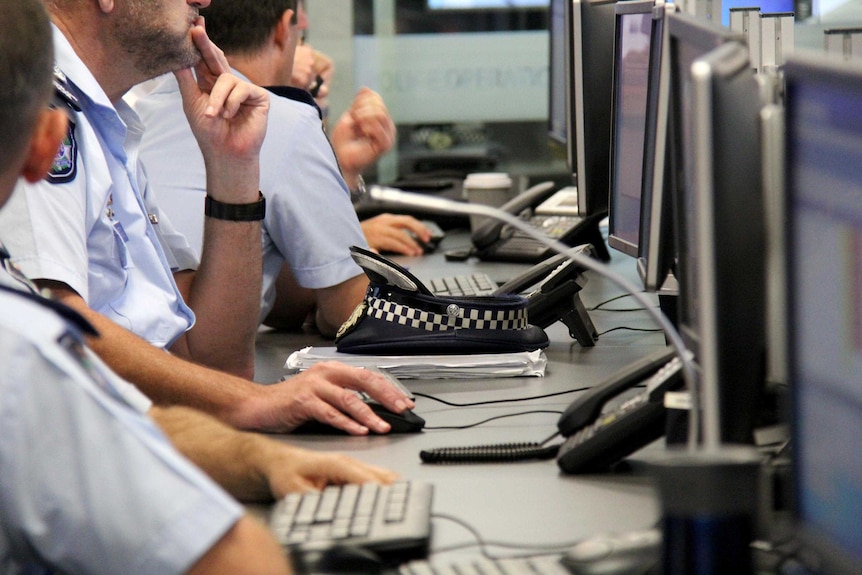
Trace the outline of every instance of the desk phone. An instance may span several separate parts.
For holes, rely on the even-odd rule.
[[[547,236],[568,245],[592,244],[599,259],[608,261],[610,256],[598,229],[598,222],[607,214],[603,213],[586,217],[578,213],[577,202],[577,188],[571,187],[555,190],[552,182],[544,182],[525,191],[504,205],[500,209],[524,219],[532,227]],[[528,263],[537,263],[553,255],[554,251],[538,240],[504,223],[492,220],[486,222],[473,232],[471,240],[479,257],[487,261],[502,261]]]
[[[601,472],[606,470],[627,456],[662,436],[665,432],[666,410],[664,403],[664,393],[683,387],[682,364],[672,348],[665,348],[623,369],[573,402],[558,421],[558,429],[565,439],[557,454],[557,462],[562,471],[572,474]]]

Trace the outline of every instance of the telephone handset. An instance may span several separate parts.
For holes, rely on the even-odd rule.
[[[559,320],[569,328],[570,335],[584,347],[594,347],[598,334],[578,294],[588,280],[582,273],[586,270],[563,254],[557,254],[535,265],[523,273],[500,286],[492,294],[522,294],[528,299],[528,317],[531,324],[545,328]],[[592,256],[594,251],[591,245],[582,245],[571,250],[584,256]]]
[[[574,401],[561,416],[557,425],[560,434],[566,437],[557,454],[557,463],[563,472],[572,474],[604,471],[630,454],[662,436],[665,430],[666,409],[664,405],[664,394],[683,386],[681,362],[671,348],[665,348],[627,367]],[[637,386],[645,386],[644,390],[636,390]]]
[[[553,182],[543,182],[526,190],[502,206],[501,210],[523,218],[533,227],[544,234],[565,244],[572,245],[589,243],[593,245],[597,256],[605,262],[610,257],[598,227],[598,222],[605,214],[584,218],[577,213],[577,190],[572,187],[555,190]],[[537,263],[551,256],[554,252],[540,241],[502,222],[491,220],[483,224],[470,235],[478,257],[487,261],[505,261],[529,263]]]

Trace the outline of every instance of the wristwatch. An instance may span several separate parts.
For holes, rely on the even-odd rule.
[[[264,219],[266,210],[266,201],[261,191],[259,195],[258,201],[245,204],[234,204],[221,202],[212,198],[208,194],[205,199],[205,216],[228,221],[259,221]]]
[[[350,190],[352,200],[355,202],[356,201],[366,194],[367,190],[365,182],[363,177],[361,174],[356,177],[355,181],[356,187]]]

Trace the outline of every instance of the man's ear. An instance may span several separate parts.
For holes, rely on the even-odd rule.
[[[68,127],[68,118],[63,110],[46,108],[40,111],[30,142],[28,153],[21,174],[28,182],[34,183],[44,178],[57,156],[62,141],[66,134]]]
[[[294,11],[290,9],[284,11],[274,30],[274,42],[280,49],[284,50],[287,43],[293,41],[293,35],[295,32],[291,23],[294,16]]]

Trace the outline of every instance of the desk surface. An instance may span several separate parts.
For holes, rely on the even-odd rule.
[[[344,452],[364,461],[393,469],[408,478],[428,481],[434,485],[432,553],[477,541],[464,527],[442,516],[451,516],[472,526],[485,541],[532,545],[567,544],[598,533],[648,528],[659,519],[657,498],[649,480],[640,472],[576,476],[562,475],[554,461],[460,465],[424,465],[418,457],[421,449],[519,441],[542,442],[555,432],[558,415],[578,395],[577,390],[558,397],[483,406],[453,407],[420,396],[416,401],[416,413],[425,418],[427,429],[419,434],[360,437],[299,435],[283,437],[296,445],[319,450]],[[492,400],[522,398],[592,387],[618,369],[656,350],[665,343],[662,334],[625,330],[602,334],[594,348],[581,348],[568,334],[567,328],[559,322],[547,329],[552,344],[546,351],[549,362],[544,378],[507,378],[472,380],[404,380],[409,389],[460,404]],[[446,262],[441,252],[470,242],[466,234],[450,234],[439,252],[418,258],[395,258],[422,280],[480,270],[503,282],[526,268],[521,265],[471,261],[460,263]],[[285,373],[283,365],[289,353],[307,345],[333,345],[319,336],[262,331],[257,338],[257,380],[264,383],[278,381]],[[645,311],[593,311],[589,313],[599,333],[620,326],[648,330],[656,327]],[[606,280],[588,271],[588,281],[580,296],[588,309],[623,292]],[[635,281],[636,275],[634,259],[612,251],[612,268]],[[553,411],[558,413],[533,413],[495,420],[469,429],[442,429],[472,424],[498,415],[523,413],[529,411]],[[627,298],[607,304],[608,309],[638,307],[632,299]],[[494,547],[489,550],[504,556],[530,550]],[[475,545],[457,553],[479,554]],[[661,448],[656,443],[643,451]]]

